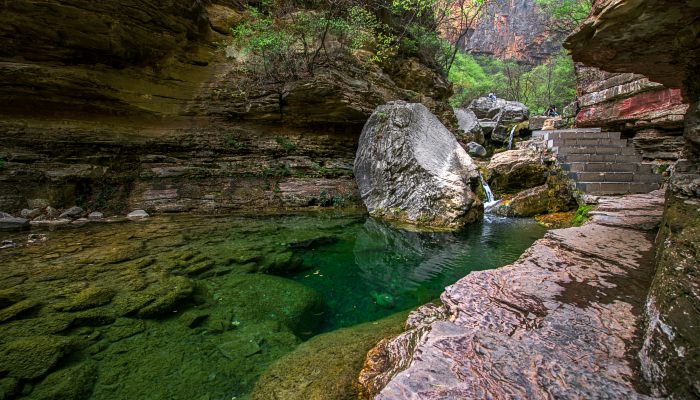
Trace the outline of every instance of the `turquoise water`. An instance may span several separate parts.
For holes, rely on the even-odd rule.
[[[471,272],[499,267],[515,261],[527,247],[543,235],[545,230],[531,220],[498,218],[489,216],[489,220],[470,226],[460,233],[422,233],[396,229],[386,223],[372,219],[368,219],[349,226],[336,236],[337,242],[297,251],[304,258],[304,265],[311,268],[291,278],[311,287],[323,294],[327,309],[321,330],[327,331],[385,317],[399,310],[409,309],[436,299],[445,288]]]
[[[325,212],[312,214],[266,217],[233,216],[225,217],[178,216],[152,218],[146,221],[90,225],[75,229],[0,234],[0,240],[12,240],[18,247],[0,250],[0,398],[121,399],[247,399],[252,397],[256,380],[269,367],[291,353],[304,341],[322,332],[376,320],[436,299],[445,287],[472,271],[498,267],[513,261],[545,231],[532,220],[495,218],[472,226],[459,233],[419,233],[398,229],[360,214]]]

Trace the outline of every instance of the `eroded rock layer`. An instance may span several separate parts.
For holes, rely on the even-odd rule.
[[[223,1],[158,2],[147,0],[112,1],[54,0],[40,2],[25,0],[6,3],[0,16],[0,136],[0,210],[15,214],[35,203],[60,208],[78,204],[90,211],[115,212],[128,207],[155,211],[220,210],[303,207],[311,205],[348,203],[356,191],[352,173],[352,159],[363,123],[377,106],[391,100],[406,99],[423,102],[449,125],[453,114],[445,100],[451,93],[449,85],[440,75],[414,58],[393,60],[383,69],[369,61],[369,52],[342,53],[329,38],[328,51],[334,54],[310,75],[278,84],[256,84],[243,76],[244,57],[226,41],[229,28],[244,19],[243,2]]]
[[[495,270],[472,273],[447,289],[441,297],[442,306],[426,305],[413,312],[408,319],[406,332],[393,339],[383,341],[370,352],[360,379],[366,395],[382,399],[509,398],[646,398],[635,355],[641,341],[644,299],[651,280],[653,264],[653,232],[660,222],[663,204],[662,192],[602,199],[592,221],[582,227],[550,231],[544,238],[537,242],[514,264]]]
[[[628,73],[608,73],[592,67],[577,65],[577,80],[581,110],[577,116],[575,124],[579,127],[599,127],[608,131],[620,131],[628,137],[632,137],[636,148],[648,159],[677,159],[681,156],[684,145],[683,134],[683,122],[688,106],[684,103],[679,89],[669,89],[640,75]]]

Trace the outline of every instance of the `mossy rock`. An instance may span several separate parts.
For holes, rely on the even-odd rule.
[[[44,375],[67,353],[71,346],[71,339],[58,336],[34,336],[13,341],[0,346],[0,372],[6,372],[9,376],[21,379],[35,379]]]
[[[1,310],[0,311],[0,322],[4,322],[10,320],[19,316],[25,313],[34,309],[42,303],[32,299],[25,299],[14,304]]]
[[[13,399],[17,393],[19,389],[19,381],[15,378],[8,377],[0,379],[0,400],[6,400]]]
[[[66,311],[80,311],[101,306],[110,302],[116,293],[113,289],[101,287],[90,287],[81,291],[68,301],[57,305],[55,309]]]
[[[354,384],[365,360],[366,354],[377,342],[386,337],[398,334],[402,331],[407,315],[405,311],[381,320],[335,331],[317,336],[300,345],[293,351],[270,366],[257,382],[251,398],[255,400],[284,399],[292,400],[356,400],[359,394]]]
[[[272,252],[263,258],[258,265],[258,271],[278,275],[287,275],[302,270],[303,266],[303,259],[299,256],[295,255],[293,251]]]
[[[221,320],[228,324],[238,321],[242,324],[269,321],[276,321],[284,325],[299,335],[306,336],[313,334],[321,321],[324,307],[322,296],[312,288],[288,279],[260,274],[246,274],[244,275],[231,275],[225,278],[224,286],[219,289],[220,297],[214,300],[227,307],[221,307],[212,313],[211,323]],[[228,315],[221,316],[222,312]]]
[[[47,376],[32,392],[28,398],[32,400],[81,400],[89,398],[92,392],[96,379],[96,365],[92,362],[85,362],[85,363],[59,370]]]
[[[0,337],[6,340],[13,338],[18,338],[34,336],[41,336],[57,334],[69,328],[73,321],[73,317],[68,314],[52,314],[46,316],[35,318],[10,321],[0,325]]]
[[[149,304],[140,309],[137,314],[141,317],[154,317],[163,315],[171,312],[183,303],[190,299],[194,291],[194,286],[190,280],[184,277],[178,276],[169,278],[155,287],[146,289],[152,300]]]

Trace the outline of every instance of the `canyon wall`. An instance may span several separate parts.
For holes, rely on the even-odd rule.
[[[690,104],[684,119],[683,136],[685,140],[684,157],[676,163],[667,189],[664,216],[656,242],[656,271],[646,304],[646,329],[642,350],[639,355],[642,370],[655,395],[673,398],[700,398],[700,269],[700,202],[700,80],[697,75],[700,65],[700,2],[676,2],[665,0],[597,0],[590,18],[565,43],[576,61],[612,72],[640,74],[671,89],[679,89],[684,102]],[[678,92],[668,91],[669,99]]]
[[[452,89],[440,75],[413,58],[390,60],[385,71],[372,62],[368,51],[345,54],[317,68],[312,76],[273,87],[242,85],[242,53],[225,43],[230,27],[243,18],[237,1],[155,1],[19,0],[0,4],[0,156],[0,211],[15,212],[28,207],[66,207],[78,204],[90,210],[117,212],[137,208],[165,212],[188,211],[210,212],[259,209],[280,209],[351,203],[358,199],[351,166],[362,125],[376,106],[395,99],[422,102],[449,124],[453,115],[446,101]]]
[[[540,64],[560,51],[563,35],[558,35],[548,31],[548,18],[537,5],[535,0],[506,0],[491,2],[469,36],[462,44],[463,49],[474,54],[492,55],[502,59],[513,59],[534,64]]]
[[[624,137],[633,138],[635,147],[648,159],[661,159],[674,160],[680,158],[685,142],[683,138],[683,122],[688,106],[683,102],[680,89],[669,89],[640,75],[629,73],[612,73],[603,71],[597,68],[578,64],[576,68],[579,99],[581,110],[577,116],[575,124],[579,127],[600,127],[605,130],[622,132]]]

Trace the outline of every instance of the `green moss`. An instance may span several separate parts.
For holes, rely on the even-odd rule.
[[[356,377],[362,368],[367,353],[380,339],[401,333],[407,314],[402,312],[381,320],[338,330],[317,336],[300,345],[296,350],[274,363],[259,379],[252,396],[256,400],[268,399],[309,400],[322,400],[358,399],[358,392],[354,385]]]
[[[593,209],[593,205],[581,205],[577,210],[572,222],[573,226],[578,226],[576,227],[583,225],[589,218],[589,212]]]

